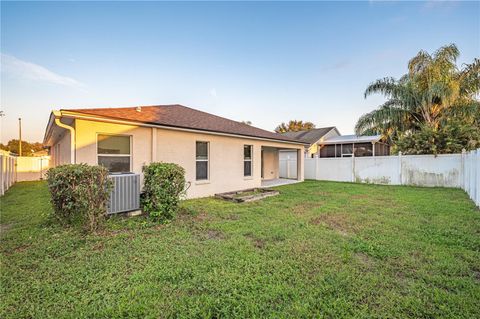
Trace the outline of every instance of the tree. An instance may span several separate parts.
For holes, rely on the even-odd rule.
[[[383,134],[388,140],[394,144],[400,139],[414,138],[415,134],[425,134],[429,131],[433,134],[445,134],[449,131],[445,127],[452,124],[452,119],[456,119],[455,127],[480,127],[480,104],[478,97],[480,90],[480,60],[476,59],[470,64],[466,64],[460,69],[456,66],[456,61],[460,53],[454,43],[441,48],[431,55],[424,51],[420,51],[408,64],[408,72],[398,80],[390,77],[380,79],[370,84],[365,91],[365,98],[374,93],[379,93],[387,97],[387,101],[375,110],[360,117],[355,128],[357,134]],[[448,148],[440,144],[434,153],[445,152]],[[408,152],[409,148],[404,148],[400,145],[409,145],[400,143],[397,149]],[[433,153],[432,149],[425,148],[425,153]],[[465,143],[464,148],[471,149],[471,145]],[[474,130],[465,130],[475,135]]]
[[[251,126],[252,124],[252,122],[248,120],[246,121],[241,121],[241,123]]]
[[[283,133],[293,131],[291,132],[310,130],[315,128],[315,125],[311,122],[303,122],[301,119],[300,121],[296,120],[290,120],[287,124],[283,122],[275,128],[275,132],[279,133]]]
[[[33,153],[39,151],[43,149],[43,144],[38,142],[30,143],[26,141],[22,141],[22,155],[25,156],[33,156]],[[19,153],[19,140],[17,139],[11,139],[5,146],[4,144],[0,144],[0,149],[1,149],[17,154]]]

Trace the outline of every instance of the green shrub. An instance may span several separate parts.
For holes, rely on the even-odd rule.
[[[55,217],[64,224],[72,224],[81,223],[87,231],[93,231],[97,230],[106,215],[106,210],[112,186],[112,182],[108,177],[108,170],[101,166],[90,166],[86,164],[70,164],[58,166],[47,171],[47,180]]]
[[[168,220],[174,218],[177,211],[180,198],[184,195],[186,190],[185,171],[181,166],[171,163],[152,163],[143,167],[144,177],[144,192],[142,198],[143,211],[153,218],[159,220]]]

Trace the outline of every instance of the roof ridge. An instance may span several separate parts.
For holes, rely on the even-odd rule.
[[[224,120],[232,122],[234,122],[245,127],[251,128],[278,135],[282,135],[273,131],[269,131],[255,126],[246,124],[239,121],[234,120],[230,119],[204,111],[200,110],[190,107],[180,104],[176,104],[171,106],[179,106],[184,108],[189,109],[193,111],[201,113],[218,118]]]
[[[207,131],[234,134],[253,137],[258,137],[289,142],[299,142],[296,138],[285,136],[281,134],[217,115],[180,104],[168,104],[162,105],[141,105],[126,107],[81,108],[73,109],[61,109],[61,111],[84,114],[109,118],[129,120],[149,124],[156,124],[174,127],[195,129]],[[145,112],[139,112],[138,108],[145,108]]]

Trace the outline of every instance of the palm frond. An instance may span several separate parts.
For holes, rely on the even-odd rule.
[[[460,89],[461,93],[467,94],[473,96],[477,96],[480,92],[480,59],[476,58],[471,64],[464,64],[464,67],[460,73],[459,77],[460,85]]]
[[[425,51],[422,50],[418,52],[416,56],[411,59],[408,63],[408,67],[410,74],[414,74],[423,70],[432,60],[432,58],[430,54]]]
[[[434,60],[437,61],[442,61],[449,62],[455,64],[456,61],[460,54],[460,52],[458,48],[454,43],[447,45],[440,48],[434,53]]]
[[[380,93],[384,95],[388,96],[392,95],[395,91],[398,85],[397,81],[392,77],[386,77],[382,79],[379,79],[371,83],[367,88],[364,93],[365,98],[370,95],[376,93]]]
[[[409,112],[402,108],[401,101],[392,99],[386,102],[374,111],[362,115],[357,122],[355,128],[355,132],[360,135],[374,132],[377,134],[384,134],[387,129],[398,129],[403,128],[405,120],[409,113]]]

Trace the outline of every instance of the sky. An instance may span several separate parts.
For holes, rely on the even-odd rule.
[[[386,76],[398,77],[407,72],[407,61],[422,49],[431,53],[443,45],[454,43],[460,48],[459,66],[480,57],[480,2],[382,2],[378,1],[358,2],[69,2],[9,2],[1,1],[1,108],[5,115],[1,119],[1,143],[18,137],[18,118],[22,117],[23,139],[30,141],[42,141],[50,111],[63,108],[122,107],[141,105],[180,104],[239,121],[251,121],[253,125],[271,131],[279,124],[294,119],[314,122],[317,127],[336,126],[342,134],[352,134],[357,119],[363,114],[372,110],[385,101],[382,96],[363,97],[367,84]]]

